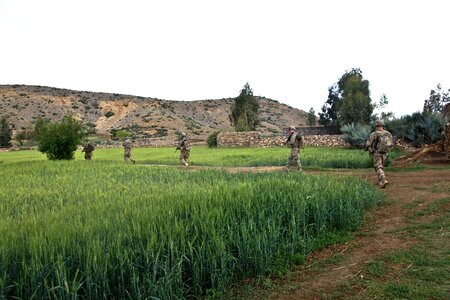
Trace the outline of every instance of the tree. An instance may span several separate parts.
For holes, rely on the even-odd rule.
[[[64,116],[60,122],[51,123],[41,118],[37,121],[35,129],[36,138],[38,146],[38,150],[43,153],[45,153],[50,160],[70,160],[74,158],[74,153],[85,135],[85,131],[82,122],[74,119],[72,116]]]
[[[317,120],[315,114],[315,110],[311,107],[308,113],[307,120],[307,124],[308,126],[312,126],[316,125]]]
[[[386,95],[383,93],[378,103],[374,103],[373,106],[375,110],[378,110],[378,112],[373,114],[371,118],[372,122],[373,124],[376,120],[381,119],[385,122],[393,120],[395,116],[393,112],[387,112],[381,111],[388,103],[388,99]]]
[[[424,102],[423,112],[440,113],[447,102],[450,102],[450,88],[446,93],[444,89],[443,91],[441,84],[437,84],[437,86],[435,90],[431,89],[429,99],[426,99]]]
[[[11,147],[11,143],[10,142],[12,138],[12,132],[7,122],[7,118],[5,116],[1,118],[0,123],[0,147],[4,147],[6,148]]]
[[[334,86],[329,87],[328,92],[328,98],[322,108],[322,112],[319,115],[319,124],[323,125],[333,132],[339,132],[340,125],[338,120],[338,116],[339,108],[341,100],[339,96],[339,89],[337,84],[332,85]]]
[[[230,120],[236,131],[248,131],[255,130],[260,121],[259,116],[259,104],[257,100],[253,95],[253,92],[249,85],[248,81],[244,87],[241,91],[239,96],[235,99],[234,103],[231,108]]]
[[[359,68],[355,68],[350,71],[345,72],[336,84],[329,88],[329,95],[327,100],[322,108],[322,113],[319,113],[320,117],[319,123],[337,132],[342,124],[346,124],[357,123],[366,124],[370,123],[371,116],[374,108],[370,97],[369,82],[368,80],[363,79],[362,72]]]

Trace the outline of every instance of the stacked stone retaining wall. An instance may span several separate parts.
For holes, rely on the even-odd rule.
[[[270,147],[283,146],[287,138],[285,135],[278,135],[266,136],[257,131],[252,131],[250,132],[223,132],[218,134],[217,139],[217,143],[219,147]],[[342,140],[339,135],[305,135],[305,145],[323,147],[344,147],[349,145]]]

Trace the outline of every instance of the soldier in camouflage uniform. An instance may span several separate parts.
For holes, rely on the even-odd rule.
[[[393,145],[392,137],[391,133],[384,129],[384,122],[381,120],[376,120],[376,128],[374,132],[372,132],[369,138],[366,143],[366,147],[372,157],[374,167],[378,175],[378,183],[381,188],[385,188],[388,183],[384,171],[384,167],[387,161],[388,153]]]
[[[130,139],[127,137],[124,141],[123,145],[124,149],[124,160],[127,164],[129,160],[135,163],[135,160],[131,157],[131,153],[133,146],[133,145]]]
[[[177,150],[180,150],[181,152],[179,157],[181,164],[187,167],[189,166],[188,162],[188,158],[189,158],[191,148],[189,140],[187,138],[186,133],[182,132],[178,147],[177,146]]]
[[[93,144],[87,139],[86,138],[86,142],[83,146],[83,150],[81,151],[85,153],[85,160],[91,160],[93,155],[93,152],[95,148]]]
[[[302,135],[295,130],[297,129],[293,126],[289,127],[290,134],[285,143],[285,144],[290,146],[291,148],[291,152],[289,157],[288,158],[286,169],[289,169],[293,160],[296,161],[297,169],[302,172],[302,167],[300,158],[299,157],[299,150],[300,148],[304,148],[304,139]]]

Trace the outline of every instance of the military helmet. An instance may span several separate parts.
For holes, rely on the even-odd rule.
[[[181,136],[184,137],[186,137],[186,133],[185,132],[181,132]]]
[[[376,126],[380,126],[384,127],[385,125],[383,120],[379,119],[377,121],[376,119],[376,123],[375,121]]]
[[[295,130],[297,129],[293,126],[289,126],[289,130]]]

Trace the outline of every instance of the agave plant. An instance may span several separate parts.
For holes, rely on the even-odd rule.
[[[444,127],[444,119],[439,113],[421,112],[423,113],[418,112],[405,116],[387,123],[388,130],[390,130],[392,134],[401,138],[411,143],[416,147],[422,147],[424,143],[428,144],[433,143],[442,138],[441,133]]]
[[[358,123],[355,124],[353,123],[349,124],[347,124],[342,126],[340,130],[343,134],[342,135],[342,139],[349,144],[353,148],[362,148],[364,145],[366,140],[369,138],[371,130],[370,130],[369,126],[360,124]]]

